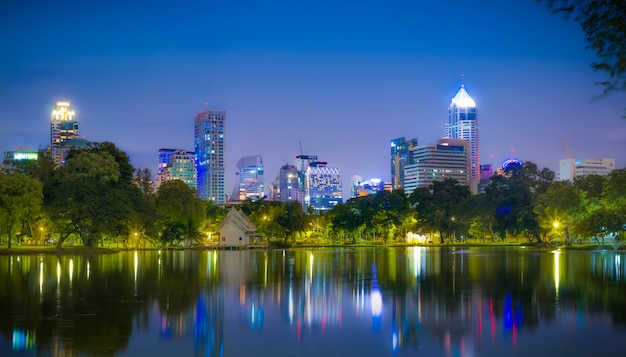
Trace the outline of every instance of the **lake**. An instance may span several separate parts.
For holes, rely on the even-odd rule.
[[[609,251],[555,251],[505,247],[470,248],[448,247],[375,248],[209,251],[142,251],[80,256],[30,255],[0,256],[0,356],[461,356],[626,356],[626,253]]]

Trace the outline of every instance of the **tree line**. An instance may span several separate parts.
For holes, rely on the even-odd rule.
[[[557,238],[567,243],[591,239],[601,240],[608,235],[623,239],[626,226],[626,170],[614,170],[608,177],[593,175],[578,177],[573,181],[555,181],[555,174],[547,168],[539,170],[536,164],[527,162],[491,178],[484,193],[472,195],[469,188],[452,179],[434,182],[431,187],[417,189],[407,196],[402,189],[353,198],[320,215],[305,211],[299,201],[279,202],[262,199],[246,201],[235,207],[243,211],[255,225],[260,236],[271,244],[340,244],[405,242],[409,232],[422,234],[435,243],[466,240],[495,241],[512,237],[526,239],[531,242],[543,242]],[[66,242],[90,247],[111,246],[134,248],[203,245],[219,241],[218,227],[232,206],[223,207],[198,198],[196,192],[180,181],[164,182],[155,193],[151,191],[151,170],[133,168],[127,155],[110,142],[90,143],[86,149],[69,151],[63,165],[57,168],[43,152],[36,161],[18,163],[17,172],[0,174],[0,241],[8,244],[55,244],[59,248]]]

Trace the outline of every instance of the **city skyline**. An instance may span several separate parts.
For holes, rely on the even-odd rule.
[[[286,162],[292,164],[297,154],[311,154],[341,169],[345,200],[349,195],[351,176],[360,175],[364,180],[374,177],[390,181],[389,141],[398,137],[417,138],[421,146],[441,139],[450,100],[463,83],[480,109],[481,163],[499,164],[512,156],[558,172],[559,161],[568,157],[562,141],[566,137],[575,159],[615,158],[616,169],[626,167],[626,121],[621,119],[626,101],[625,92],[590,102],[602,89],[593,84],[605,78],[591,70],[590,65],[595,59],[577,25],[549,13],[542,5],[530,0],[513,4],[487,0],[474,5],[459,1],[419,4],[401,1],[387,4],[371,1],[337,4],[332,2],[220,4],[184,1],[175,7],[156,1],[147,10],[142,3],[112,1],[104,5],[75,2],[30,4],[12,3],[0,4],[0,37],[6,45],[0,54],[4,66],[0,69],[1,151],[10,151],[21,145],[43,150],[49,143],[50,114],[56,101],[70,100],[85,139],[92,141],[111,141],[128,154],[134,167],[157,170],[159,148],[172,147],[193,151],[193,114],[210,107],[227,111],[225,190],[234,186],[237,160],[244,156],[262,155],[268,184]],[[55,22],[61,16],[68,21]]]

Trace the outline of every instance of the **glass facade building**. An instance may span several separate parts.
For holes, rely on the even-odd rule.
[[[281,167],[279,171],[278,185],[279,189],[278,200],[282,202],[296,201],[304,203],[304,182],[301,184],[296,166],[287,164]]]
[[[226,201],[225,188],[225,162],[224,143],[226,112],[222,110],[207,109],[195,114],[194,115],[194,149],[197,172],[197,184],[198,196],[204,200],[211,200],[218,204],[224,204]]]
[[[264,180],[264,169],[261,155],[254,155],[241,158],[237,164],[238,171],[236,173],[237,179],[231,197],[231,201],[243,201],[247,199],[257,200],[265,197]]]
[[[328,167],[325,162],[311,162],[306,171],[306,185],[305,201],[306,207],[310,208],[312,212],[318,214],[328,211],[338,204],[343,202],[342,185],[341,173],[339,168],[332,167]]]
[[[463,84],[453,98],[449,107],[448,120],[445,126],[445,133],[444,137],[449,138],[466,140],[470,142],[470,180],[480,180],[481,176],[480,167],[480,142],[477,109],[475,102],[468,93]]]
[[[417,138],[412,139],[407,141],[404,137],[391,140],[390,144],[391,176],[391,184],[393,189],[402,189],[404,180],[404,167],[409,164],[413,163],[412,152],[413,150],[418,144]]]

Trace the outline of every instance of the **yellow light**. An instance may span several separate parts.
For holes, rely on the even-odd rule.
[[[553,223],[554,228],[558,228],[559,226],[559,222],[555,221]]]

